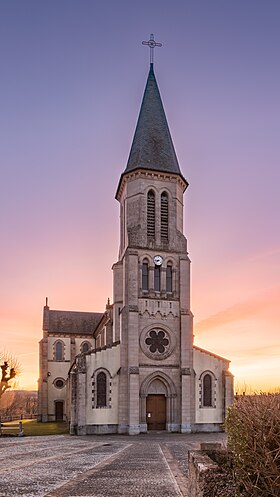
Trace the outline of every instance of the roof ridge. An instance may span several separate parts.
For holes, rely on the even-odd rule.
[[[208,350],[202,348],[196,345],[193,345],[193,348],[203,353],[209,354],[210,355],[227,362],[231,362],[230,360],[224,357],[214,353]]]

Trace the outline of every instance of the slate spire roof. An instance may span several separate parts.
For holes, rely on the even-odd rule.
[[[180,168],[178,162],[167,122],[152,63],[151,63],[145,90],[138,120],[126,168],[124,174],[139,168],[181,174]]]

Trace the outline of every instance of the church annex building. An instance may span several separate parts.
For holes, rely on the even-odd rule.
[[[40,421],[68,420],[71,434],[118,433],[138,434],[153,430],[166,430],[172,432],[219,431],[224,421],[226,409],[233,401],[233,378],[229,370],[229,360],[193,345],[193,317],[190,307],[190,261],[187,249],[187,240],[183,233],[183,196],[188,184],[179,167],[153,68],[151,63],[140,112],[127,165],[121,176],[117,187],[116,198],[120,205],[121,220],[119,258],[113,266],[113,301],[107,303],[105,313],[51,310],[46,301],[43,318],[43,337],[40,343],[39,414]]]

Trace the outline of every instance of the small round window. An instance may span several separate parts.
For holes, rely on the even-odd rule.
[[[56,379],[54,382],[54,384],[56,388],[60,388],[60,389],[64,387],[65,383],[64,380],[59,378],[60,379]]]

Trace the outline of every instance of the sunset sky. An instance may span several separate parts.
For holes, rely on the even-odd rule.
[[[280,387],[280,132],[280,68],[279,59],[280,37],[280,0],[143,0],[139,2],[128,0],[2,0],[0,4],[0,59],[1,63],[0,104],[0,348],[16,354],[22,365],[20,388],[36,389],[38,373],[38,342],[42,335],[42,309],[47,295],[51,309],[103,311],[108,297],[112,296],[112,264],[117,260],[119,239],[119,210],[114,196],[120,175],[125,169],[149,68],[149,50],[140,43],[152,34],[164,46],[155,50],[155,71],[181,169],[190,185],[185,195],[185,228],[192,265],[192,308],[195,318],[195,343],[231,360],[231,371],[236,375],[236,387],[265,390]]]

